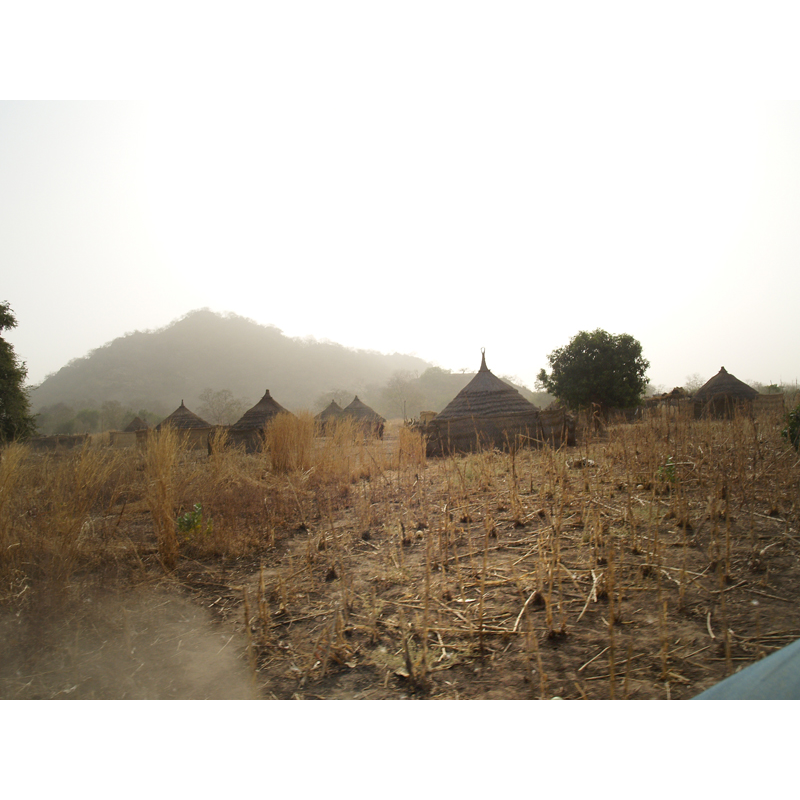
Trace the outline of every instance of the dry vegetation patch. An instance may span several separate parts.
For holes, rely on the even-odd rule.
[[[428,461],[420,435],[395,424],[383,440],[367,439],[348,423],[315,436],[309,417],[284,418],[267,434],[265,452],[248,456],[217,441],[210,457],[183,449],[179,437],[161,435],[144,453],[88,447],[76,454],[39,456],[17,446],[4,449],[0,467],[0,528],[3,625],[12,652],[0,674],[3,697],[253,696],[280,698],[689,698],[738,669],[800,637],[797,454],[780,437],[780,421],[760,418],[715,422],[660,416],[610,429],[575,448],[485,452]]]

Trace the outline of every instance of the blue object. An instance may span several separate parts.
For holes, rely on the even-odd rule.
[[[791,700],[800,699],[800,638],[793,643],[720,682],[693,698],[700,700],[725,700],[742,699],[765,700]]]

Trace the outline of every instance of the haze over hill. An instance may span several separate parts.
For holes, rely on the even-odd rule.
[[[445,371],[415,356],[352,349],[330,342],[286,337],[277,327],[261,325],[235,314],[222,315],[203,308],[190,313],[159,330],[134,332],[105,344],[50,375],[31,392],[32,410],[42,414],[60,403],[75,412],[115,403],[137,412],[140,408],[164,417],[183,402],[196,413],[202,409],[201,395],[206,390],[227,390],[248,407],[256,403],[267,388],[281,405],[292,411],[307,409],[317,412],[332,398],[348,404],[356,394],[385,417],[416,416],[422,408],[439,411],[466,383],[472,375]],[[481,354],[476,353],[476,367]]]
[[[235,396],[256,402],[267,388],[288,410],[311,408],[320,394],[333,389],[350,389],[354,392],[385,383],[395,371],[421,372],[432,365],[417,357],[397,354],[387,355],[369,350],[353,350],[334,343],[288,338],[276,327],[260,325],[249,319],[232,314],[222,315],[204,309],[191,312],[160,330],[134,332],[110,342],[71,362],[34,389],[31,398],[34,411],[58,401],[79,407],[91,407],[108,400],[170,412],[183,400],[189,405],[198,405],[201,392],[206,388],[230,390]]]

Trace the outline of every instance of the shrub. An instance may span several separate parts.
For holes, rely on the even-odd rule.
[[[211,520],[204,524],[202,505],[198,503],[193,505],[193,510],[180,515],[177,519],[178,531],[187,536],[198,533],[206,535],[210,534],[214,528]]]
[[[800,403],[792,411],[788,413],[786,417],[787,423],[786,427],[782,432],[782,436],[790,442],[796,450],[800,449]]]

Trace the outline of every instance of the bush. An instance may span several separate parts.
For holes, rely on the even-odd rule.
[[[800,449],[800,403],[791,411],[786,415],[787,425],[782,432],[782,436],[790,442],[796,450]]]

